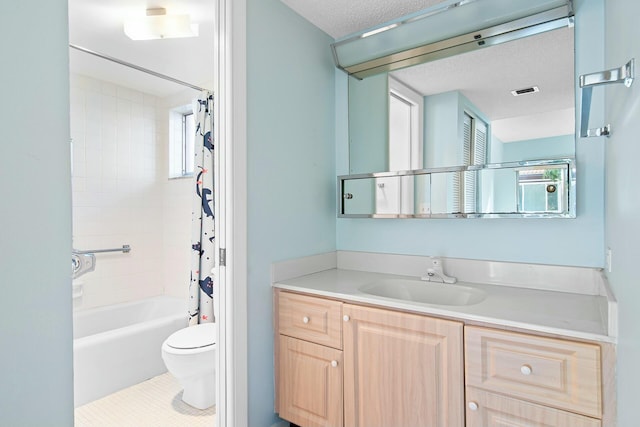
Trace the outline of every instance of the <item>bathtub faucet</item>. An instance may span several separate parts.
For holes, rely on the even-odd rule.
[[[451,284],[458,282],[456,278],[451,276],[447,276],[443,271],[442,262],[440,258],[436,257],[430,257],[431,262],[431,266],[427,270],[426,275],[422,276],[420,280],[435,282]]]

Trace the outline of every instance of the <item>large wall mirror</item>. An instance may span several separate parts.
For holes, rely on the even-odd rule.
[[[556,29],[421,64],[360,79],[349,76],[349,171],[351,175],[479,165],[491,165],[555,159],[573,159],[575,155],[574,34],[573,25]],[[496,193],[502,188],[498,173],[493,172]],[[444,197],[433,193],[432,200]],[[475,212],[481,210],[479,200]]]

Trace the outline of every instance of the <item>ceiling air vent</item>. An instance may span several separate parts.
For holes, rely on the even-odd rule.
[[[511,91],[512,96],[519,96],[532,93],[539,92],[539,88],[537,86],[534,86],[530,87]]]

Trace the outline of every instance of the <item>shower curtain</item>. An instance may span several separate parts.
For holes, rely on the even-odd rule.
[[[212,138],[213,122],[213,95],[205,90],[193,104],[193,110],[196,128],[195,143],[194,183],[195,191],[193,198],[192,223],[192,237],[191,276],[189,288],[189,325],[214,322],[213,297],[213,287],[215,283],[214,268],[215,233],[214,224],[214,143]]]

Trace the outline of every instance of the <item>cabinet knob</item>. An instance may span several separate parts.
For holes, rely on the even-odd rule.
[[[303,318],[303,323],[307,324],[308,322],[309,324],[310,318],[306,316],[305,316]]]
[[[348,315],[344,315],[343,318],[344,321],[347,322],[351,319],[350,318]]]
[[[469,409],[473,411],[477,411],[479,407],[479,406],[476,402],[472,401],[471,400],[468,404]]]
[[[336,367],[338,366],[338,362],[336,360],[332,360],[331,362],[331,366],[335,368]]]
[[[525,364],[521,366],[520,370],[523,375],[530,375],[532,374],[532,370],[531,366]]]

